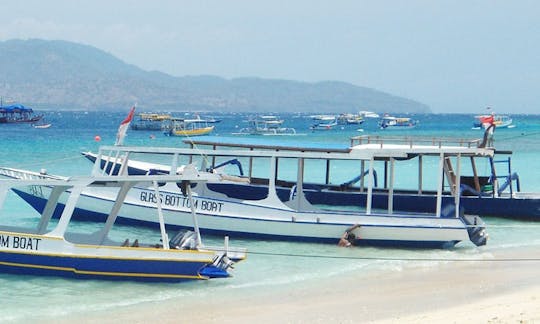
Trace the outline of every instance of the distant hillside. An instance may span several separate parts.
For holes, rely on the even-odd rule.
[[[280,112],[353,112],[357,110],[371,110],[381,112],[400,112],[421,113],[430,112],[429,107],[419,102],[343,82],[331,81],[312,83],[284,80],[252,78],[239,78],[230,80],[214,76],[194,76],[174,77],[165,73],[144,71],[94,47],[63,41],[34,40],[12,40],[0,42],[0,70],[4,78],[0,83],[0,96],[37,108],[98,110],[103,109],[124,109],[136,102],[141,110],[172,110]]]

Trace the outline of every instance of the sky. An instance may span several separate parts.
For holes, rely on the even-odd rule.
[[[428,105],[435,113],[484,112],[487,106],[500,113],[540,113],[540,1],[458,0],[375,0],[371,1],[357,0],[219,0],[211,1],[157,0],[153,1],[121,0],[1,0],[0,40],[37,38],[52,40],[65,40],[94,46],[145,70],[156,70],[176,76],[195,75],[214,75],[226,78],[254,77],[314,82],[330,80],[347,82],[419,101]]]

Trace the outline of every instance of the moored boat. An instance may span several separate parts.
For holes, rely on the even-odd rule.
[[[330,130],[334,129],[334,127],[338,125],[337,119],[334,115],[333,118],[326,118],[316,119],[319,121],[311,126],[310,125],[310,129],[314,131],[319,130]]]
[[[199,156],[210,169],[208,171],[222,176],[224,186],[229,185],[228,190],[221,192],[214,190],[213,184],[201,184],[194,188],[194,206],[198,213],[199,226],[202,233],[222,234],[269,239],[324,242],[336,243],[344,231],[356,224],[361,225],[353,231],[356,237],[353,243],[359,245],[433,247],[450,247],[461,241],[471,241],[477,245],[485,245],[487,237],[480,217],[463,215],[458,198],[454,198],[451,204],[443,205],[441,199],[436,200],[431,213],[406,213],[395,210],[392,205],[393,195],[386,197],[389,204],[387,210],[376,210],[372,204],[374,182],[370,180],[366,188],[368,198],[365,204],[358,205],[356,210],[328,210],[314,206],[307,201],[304,189],[304,166],[315,161],[323,162],[329,160],[345,163],[369,163],[368,174],[374,175],[373,161],[383,159],[392,164],[412,154],[424,153],[439,156],[443,153],[458,155],[491,155],[491,150],[476,148],[454,147],[445,152],[435,146],[412,148],[408,145],[379,149],[380,145],[362,144],[343,150],[319,150],[289,151],[284,147],[250,150],[171,148],[156,148],[102,147],[96,158],[93,172],[128,172],[130,157],[142,155],[171,156],[173,161],[168,170],[177,170],[181,158],[190,159]],[[268,170],[265,196],[253,199],[232,197],[228,194],[240,187],[236,186],[247,182],[246,176],[236,176],[220,172],[221,159],[241,159]],[[188,224],[190,211],[180,188],[172,183],[161,187],[164,201],[163,211],[167,224],[182,228]],[[126,196],[126,205],[117,217],[126,221],[143,224],[156,223],[146,215],[146,208],[152,207],[151,188],[139,188]],[[77,211],[77,217],[89,220],[102,218],[115,195],[103,189],[83,196],[84,202]],[[278,197],[278,164],[284,161],[297,165],[297,178],[294,190],[288,189],[289,199],[284,202]],[[17,193],[36,209],[40,208],[40,198],[30,191]],[[251,185],[245,185],[246,190],[251,190]]]
[[[158,131],[162,129],[164,122],[171,119],[173,117],[169,114],[163,113],[139,113],[135,119],[131,122],[130,127],[133,130],[151,130]]]
[[[215,126],[209,126],[206,120],[200,118],[192,119],[188,119],[172,117],[168,120],[166,125],[164,128],[166,135],[175,136],[197,136],[206,135],[210,133],[214,130]]]
[[[344,114],[340,114],[338,117],[337,115],[337,120],[338,124],[345,125],[359,125],[363,123],[364,119],[362,115],[358,114],[355,114],[348,113]]]
[[[0,225],[0,271],[18,274],[45,275],[63,276],[73,278],[88,278],[147,281],[172,281],[199,280],[228,277],[231,264],[245,257],[246,250],[229,248],[227,238],[223,247],[210,247],[203,244],[197,224],[196,213],[192,209],[192,231],[179,233],[169,240],[159,200],[154,203],[153,216],[160,229],[159,241],[148,243],[140,242],[136,239],[122,242],[110,238],[111,232],[123,204],[131,191],[142,185],[154,190],[147,193],[156,197],[162,194],[159,184],[171,182],[182,183],[189,189],[191,182],[207,181],[216,178],[209,174],[199,174],[192,168],[179,175],[127,176],[114,176],[110,175],[66,178],[37,173],[19,171],[12,169],[3,169],[3,175],[6,179],[0,179],[0,207],[5,206],[4,201],[15,195],[8,195],[9,189],[23,197],[30,192],[37,195],[39,203],[40,221],[30,226],[11,226],[8,217],[22,215],[10,215],[8,210],[2,210],[2,225]],[[69,226],[80,208],[85,208],[85,198],[88,193],[101,191],[102,189],[112,194],[102,210],[104,219],[100,230],[84,233],[80,229],[74,230]],[[186,201],[193,202],[190,189],[186,190]],[[51,217],[59,217],[58,222],[51,221]]]
[[[413,119],[409,117],[396,117],[386,114],[379,120],[378,125],[380,129],[389,130],[400,130],[413,129],[418,125],[418,121]]]
[[[293,128],[282,127],[284,120],[283,120],[276,116],[272,115],[263,115],[259,116],[253,117],[248,120],[249,126],[240,130],[237,134],[244,135],[295,135],[297,131]]]
[[[510,116],[506,115],[500,115],[492,113],[493,114],[482,115],[478,115],[474,117],[475,119],[473,123],[473,128],[478,129],[487,129],[490,125],[494,125],[498,128],[513,128],[513,120]]]
[[[512,167],[511,151],[504,151],[488,148],[493,152],[493,156],[474,156],[469,158],[469,163],[464,163],[464,170],[460,180],[460,201],[466,212],[472,214],[510,218],[540,220],[540,193],[522,192],[518,175]],[[306,180],[304,187],[304,195],[309,202],[316,205],[353,206],[366,203],[367,197],[365,169],[359,168],[352,171],[345,177],[330,172],[330,162],[321,168],[316,168],[315,174],[324,174],[324,181]],[[418,174],[418,180],[414,181],[415,185],[396,187],[393,192],[393,205],[396,210],[411,212],[433,212],[436,204],[438,187],[434,185],[427,185],[428,178],[427,174],[433,173],[434,158],[420,154],[409,158],[410,163],[416,166],[411,168]],[[269,145],[256,141],[239,143],[235,139],[217,138],[207,138],[203,140],[195,140],[192,144],[202,147],[206,146],[249,150],[266,149],[296,151],[300,152],[311,151],[345,152],[349,149],[346,145],[335,146],[310,144],[281,146]],[[250,173],[249,183],[207,184],[211,189],[239,199],[261,199],[266,196],[268,179]],[[476,146],[482,144],[482,140],[409,137],[391,138],[393,137],[360,136],[352,140],[359,141],[390,144],[394,139],[406,143],[425,144],[441,146],[442,150],[452,142]],[[377,161],[375,177],[386,181],[376,181],[373,187],[372,202],[374,208],[384,209],[388,207],[389,179],[388,163],[384,161]],[[168,166],[129,159],[128,164],[129,173],[144,174],[152,170],[159,172],[169,172]],[[280,180],[275,188],[279,197],[284,202],[289,200],[291,191],[296,181]],[[445,205],[454,202],[454,194],[449,183],[441,189],[441,199]],[[94,162],[98,155],[88,152],[84,155]],[[447,170],[444,181],[449,182],[451,170]],[[242,171],[249,167],[249,163],[244,160]],[[314,170],[308,169],[305,174],[313,174]]]
[[[13,105],[5,106],[0,106],[0,123],[34,123],[40,121],[43,117],[43,115],[35,115],[32,108],[28,108],[20,104]]]

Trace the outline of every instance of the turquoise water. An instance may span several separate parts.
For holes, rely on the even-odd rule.
[[[128,305],[146,305],[150,302],[180,299],[215,301],[235,295],[249,294],[252,289],[283,290],[310,285],[337,277],[390,269],[397,271],[410,264],[429,267],[449,259],[489,259],[493,251],[513,247],[540,247],[540,223],[491,218],[486,217],[490,239],[487,246],[478,248],[467,242],[460,243],[452,250],[425,250],[362,248],[345,249],[332,245],[245,240],[231,238],[231,244],[246,247],[251,253],[246,261],[236,265],[232,279],[176,284],[150,284],[85,280],[74,280],[0,274],[0,294],[3,298],[0,322],[26,322],[30,320],[52,320],[58,316],[84,316],[93,312],[102,312]],[[0,125],[0,134],[4,140],[1,150],[0,165],[37,171],[44,169],[53,174],[70,175],[89,174],[91,165],[80,155],[80,151],[95,150],[102,144],[113,144],[119,122],[125,117],[127,111],[122,113],[46,112],[46,119],[54,125],[48,129],[35,129],[27,125]],[[350,136],[374,134],[389,135],[447,136],[473,138],[482,137],[482,131],[471,130],[473,115],[424,115],[414,116],[421,122],[417,129],[401,132],[376,130],[376,120],[368,120],[365,125],[340,127],[336,130],[312,132],[308,128],[312,122],[309,118],[297,115],[283,116],[287,121],[285,127],[294,127],[301,135],[292,137],[266,138],[261,139],[286,144],[321,142],[336,145],[348,145]],[[496,130],[495,142],[498,149],[515,151],[512,161],[513,168],[520,174],[522,191],[540,192],[540,172],[537,167],[540,156],[540,115],[530,116],[513,116],[516,128]],[[165,136],[156,132],[129,131],[124,144],[131,145],[183,146],[182,138]],[[14,224],[31,224],[37,222],[37,214],[21,200],[4,206],[8,213],[1,215],[2,221]],[[224,121],[216,125],[215,135],[233,137],[232,133],[245,126],[246,115],[214,115]],[[138,227],[118,226],[113,236],[119,240],[129,236],[154,241],[158,234],[156,230]],[[343,166],[335,165],[336,181],[347,180],[350,175]],[[91,229],[96,224],[81,222],[74,225],[81,230]],[[221,238],[205,237],[205,243],[221,243]],[[403,184],[417,180],[413,171]],[[281,177],[290,178],[293,172],[284,170]],[[96,134],[102,138],[100,142],[95,141]],[[407,165],[401,172],[406,173]],[[480,171],[487,166],[479,166]]]

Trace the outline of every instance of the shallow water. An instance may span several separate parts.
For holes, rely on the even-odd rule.
[[[245,247],[251,252],[246,261],[236,265],[233,278],[203,282],[190,282],[178,284],[152,284],[87,280],[74,280],[0,274],[0,294],[3,298],[0,322],[39,320],[52,320],[57,317],[105,311],[126,305],[144,304],[153,301],[181,299],[203,300],[211,296],[229,296],[248,294],[253,289],[268,289],[287,290],[293,284],[299,287],[350,274],[386,270],[399,271],[402,267],[412,264],[428,268],[446,260],[465,258],[489,259],[497,249],[516,247],[540,247],[540,223],[485,217],[490,237],[487,247],[475,247],[472,243],[464,242],[449,250],[433,250],[358,248],[344,249],[333,245],[232,239],[230,244]],[[0,134],[4,140],[1,150],[0,165],[37,171],[44,169],[53,174],[68,175],[89,174],[91,165],[80,155],[80,151],[96,151],[100,144],[113,144],[119,123],[128,111],[120,113],[46,112],[46,119],[54,125],[48,129],[35,129],[27,125],[0,125]],[[377,130],[376,120],[368,120],[364,125],[340,127],[336,130],[313,132],[308,129],[312,121],[306,117],[295,115],[283,116],[286,120],[286,127],[294,127],[303,136],[257,137],[261,140],[276,141],[281,144],[310,143],[322,143],[347,146],[351,136],[372,134],[389,135],[482,137],[482,131],[471,130],[473,115],[419,115],[414,117],[421,121],[417,129],[402,132]],[[498,149],[513,150],[512,167],[520,173],[522,191],[540,192],[540,173],[536,167],[540,158],[540,116],[513,116],[516,128],[496,130],[495,141]],[[182,138],[165,136],[157,132],[129,131],[124,144],[131,145],[183,146]],[[37,214],[22,201],[4,206],[8,213],[2,215],[3,221],[13,224],[31,224],[37,222]],[[224,121],[216,125],[215,135],[233,137],[232,133],[245,126],[246,115],[214,115]],[[137,237],[141,240],[154,241],[158,234],[156,229],[125,226],[118,226],[112,236],[120,241],[127,237]],[[351,175],[343,166],[337,165],[332,170],[336,183],[349,179]],[[401,180],[403,185],[414,184],[417,175],[405,167],[396,171],[407,175]],[[73,225],[81,230],[89,230],[97,225],[79,221]],[[282,168],[281,178],[294,178],[293,168]],[[221,243],[221,238],[205,237],[205,243]],[[95,141],[96,134],[102,138],[100,142]],[[487,166],[478,166],[480,171]]]

